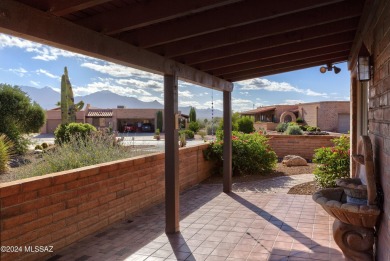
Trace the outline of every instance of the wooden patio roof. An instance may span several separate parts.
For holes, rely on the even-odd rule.
[[[205,86],[221,90],[232,90],[232,82],[348,60],[363,10],[373,0],[299,0],[295,1],[287,0],[270,1],[260,0],[118,0],[1,0],[0,4],[0,31],[47,44],[160,74],[169,73],[175,71],[181,79]]]

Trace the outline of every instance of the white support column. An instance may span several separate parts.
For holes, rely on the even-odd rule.
[[[175,75],[164,75],[164,115],[165,137],[165,181],[166,225],[166,233],[174,233],[179,232],[179,177],[179,162],[178,139],[177,119],[176,116],[178,113],[178,77]]]
[[[232,134],[232,117],[231,112],[232,114],[231,105],[231,92],[227,91],[223,91],[223,111],[224,133],[223,156],[223,192],[227,193],[231,192],[232,188],[232,142],[231,138]]]

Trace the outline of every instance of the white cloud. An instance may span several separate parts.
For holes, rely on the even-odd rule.
[[[0,33],[0,49],[14,47],[18,48],[23,49],[27,52],[37,54],[32,58],[34,59],[46,61],[51,61],[56,60],[60,57],[77,57],[90,60],[97,60],[97,59],[76,53],[71,52],[53,47],[48,46],[20,38]]]
[[[310,90],[312,89],[307,89],[305,94],[309,96],[318,96],[327,97],[329,96],[325,93],[320,93]]]
[[[256,79],[252,79],[238,82],[238,84],[242,86],[239,90],[258,90],[277,91],[286,92],[293,91],[303,93],[304,91],[295,87],[294,87],[288,83],[284,82],[280,82],[270,81],[266,79],[262,78],[254,78]]]
[[[288,99],[282,104],[289,105],[293,105],[301,103],[302,103],[306,102],[302,100],[294,100]]]
[[[108,62],[103,62],[103,64],[93,63],[88,62],[81,64],[81,66],[101,73],[111,75],[109,76],[120,78],[124,78],[137,77],[150,79],[160,81],[162,81],[162,76],[143,71],[129,67],[124,66]]]
[[[190,91],[186,90],[187,91],[178,91],[178,93],[179,97],[192,98],[194,96]]]
[[[164,100],[159,97],[153,96],[139,96],[141,97],[136,97],[140,100],[144,102],[152,102],[156,100],[157,101],[162,104],[164,104]]]
[[[42,69],[38,69],[37,71],[36,69],[36,73],[39,75],[43,74],[44,75],[50,78],[57,79],[61,79],[61,77],[55,75],[50,73],[50,72],[47,71]]]
[[[217,99],[213,101],[213,105],[214,109],[224,110],[223,109],[223,100],[219,99]],[[211,108],[212,106],[211,101],[208,101],[204,103],[204,106],[206,106],[206,108]]]
[[[238,82],[238,84],[242,86],[239,90],[265,90],[269,91],[286,92],[295,92],[304,94],[308,96],[319,96],[327,98],[329,94],[325,93],[321,93],[313,91],[310,89],[301,89],[293,86],[289,83],[285,82],[278,82],[272,81],[262,78],[254,78],[256,79],[252,79]],[[241,92],[239,93],[243,94],[246,92]]]
[[[243,95],[248,95],[250,93],[248,92],[238,92]]]
[[[19,77],[23,77],[26,73],[27,74],[28,71],[21,67],[14,69],[8,69],[8,71],[9,71],[19,76]]]
[[[85,87],[79,87],[73,88],[73,89],[75,96],[81,96],[90,94],[96,92],[106,90],[108,90],[119,95],[131,97],[146,96],[151,96],[151,93],[148,92],[144,90],[136,88],[129,88],[112,84],[110,81],[102,81],[98,82],[94,82],[90,83]]]
[[[32,80],[31,81],[30,79],[30,83],[35,86],[41,86],[38,84],[40,83]]]
[[[119,79],[115,80],[115,82],[121,85],[132,87],[140,88],[147,89],[145,88],[150,88],[157,92],[163,92],[163,83],[158,81],[152,80],[142,81],[134,79]]]

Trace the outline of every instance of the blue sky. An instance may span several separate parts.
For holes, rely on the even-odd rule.
[[[29,41],[4,34],[0,34],[0,83],[29,86],[39,88],[50,87],[58,91],[60,90],[60,78],[63,73],[64,66],[68,67],[69,75],[75,95],[80,96],[103,90],[108,90],[121,95],[135,97],[143,101],[152,101],[156,100],[163,103],[163,81],[162,76],[119,65]],[[232,95],[232,106],[234,111],[250,110],[254,107],[278,104],[291,104],[330,100],[349,100],[349,92],[350,78],[346,63],[336,64],[343,70],[337,75],[332,72],[321,74],[318,67],[243,81],[235,83]],[[179,82],[179,106],[194,106],[198,108],[210,108],[213,95],[214,107],[222,110],[222,93],[184,82]]]

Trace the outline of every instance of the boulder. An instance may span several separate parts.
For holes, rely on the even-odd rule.
[[[286,165],[287,167],[294,166],[307,166],[307,161],[303,158],[300,156],[292,155],[288,155],[283,158],[282,164]]]

